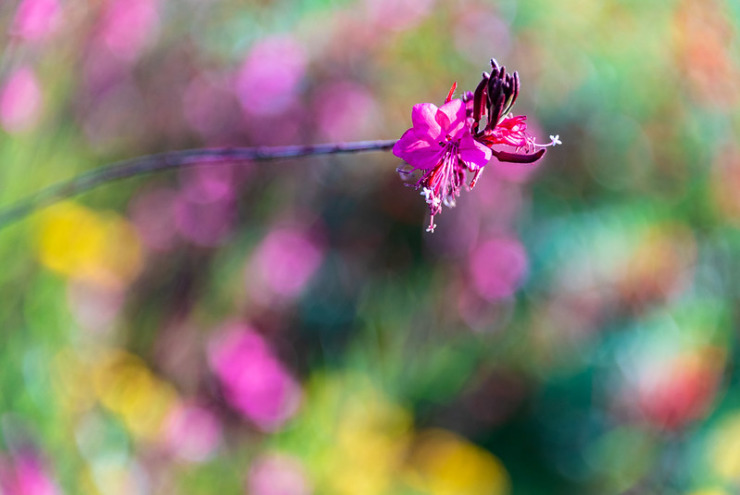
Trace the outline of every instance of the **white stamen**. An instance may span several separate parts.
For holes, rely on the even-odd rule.
[[[429,205],[436,209],[440,206],[441,202],[440,198],[435,196],[433,190],[429,188],[423,188],[422,192],[419,194],[425,197],[425,202]]]
[[[559,135],[550,135],[551,142],[546,144],[542,144],[532,141],[532,145],[535,147],[544,148],[552,146],[561,145],[562,145],[562,143],[559,137]]]

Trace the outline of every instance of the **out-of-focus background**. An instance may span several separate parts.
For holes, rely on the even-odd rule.
[[[414,103],[443,101],[452,82],[472,91],[492,57],[521,75],[522,92],[515,108],[542,142],[555,133],[564,141],[535,165],[490,163],[477,186],[437,218],[437,233],[424,233],[428,213],[422,198],[398,178],[399,160],[387,152],[183,170],[118,182],[54,205],[0,231],[0,492],[4,495],[119,494],[381,495],[656,494],[729,495],[740,489],[740,390],[736,371],[740,261],[740,3],[736,0],[593,1],[585,0],[254,0],[13,0],[0,2],[0,209],[47,185],[113,161],[154,152],[205,146],[294,144],[398,138],[409,126]]]

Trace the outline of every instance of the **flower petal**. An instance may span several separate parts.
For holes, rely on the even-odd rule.
[[[465,162],[468,167],[472,170],[485,166],[489,161],[492,154],[492,150],[483,144],[477,141],[468,133],[461,139],[459,147],[459,157]]]
[[[444,132],[449,135],[453,139],[460,139],[467,127],[466,111],[466,107],[464,103],[461,99],[454,99],[439,108],[440,113],[442,113],[447,117],[449,124],[445,127],[443,127]]]
[[[442,158],[445,148],[440,147],[436,142],[430,140],[425,136],[420,139],[415,128],[406,131],[393,148],[393,154],[404,160],[410,165],[417,169],[430,169],[437,165]]]
[[[436,119],[438,108],[435,104],[428,103],[415,104],[412,110],[412,119],[413,127],[419,135],[425,135],[436,141],[442,132],[441,126]]]
[[[442,111],[438,110],[435,116],[435,120],[440,126],[441,130],[441,134],[447,134],[447,131],[450,126],[451,122],[449,117]]]

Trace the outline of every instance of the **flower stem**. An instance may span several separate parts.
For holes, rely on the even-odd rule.
[[[19,201],[12,206],[0,210],[0,229],[25,217],[37,209],[45,207],[63,199],[76,195],[113,181],[169,169],[176,169],[199,165],[222,165],[237,162],[269,161],[310,156],[388,150],[392,148],[397,140],[379,140],[342,143],[272,147],[236,148],[238,147],[182,150],[143,156],[110,164],[81,174],[71,179],[51,185]]]

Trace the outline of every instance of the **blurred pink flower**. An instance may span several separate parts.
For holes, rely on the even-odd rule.
[[[235,218],[235,195],[233,182],[237,182],[233,169],[228,166],[221,167],[196,167],[181,171],[182,188],[180,192],[166,187],[143,191],[133,199],[130,205],[130,216],[144,243],[154,251],[168,251],[174,247],[178,240],[178,234],[188,241],[201,246],[218,246],[231,233]]]
[[[502,237],[488,240],[480,244],[472,253],[469,260],[468,271],[471,283],[478,294],[483,298],[489,301],[506,298],[512,295],[522,283],[527,270],[527,256],[523,246],[518,240],[508,237]]]
[[[476,184],[477,192],[474,207],[479,211],[484,220],[484,224],[488,225],[492,231],[508,231],[513,227],[525,203],[525,199],[522,193],[522,188],[518,184],[500,179],[497,173],[489,173]],[[512,165],[519,168],[520,164],[502,164],[493,162],[486,167],[497,172],[501,168],[505,168]]]
[[[199,166],[182,169],[179,173],[182,184],[182,194],[190,199],[194,201],[216,201],[223,200],[230,201],[235,196],[234,185],[236,181],[234,166],[230,164],[226,164],[217,167],[205,166]]]
[[[413,127],[407,130],[393,148],[393,153],[404,160],[414,169],[424,170],[415,186],[420,187],[430,210],[431,218],[427,232],[433,232],[435,228],[434,217],[442,211],[442,204],[453,207],[463,185],[466,170],[475,172],[485,166],[491,158],[491,150],[486,146],[474,140],[467,122],[466,105],[460,98],[449,101],[439,108],[430,103],[417,104],[413,107],[412,114]]]
[[[235,89],[245,111],[252,115],[262,116],[279,114],[286,110],[295,102],[298,86],[305,74],[307,63],[306,53],[301,45],[291,37],[286,36],[266,38],[255,44],[245,60],[238,76]]]
[[[157,0],[113,0],[108,6],[102,19],[100,27],[100,35],[105,46],[118,58],[124,61],[135,61],[155,34],[159,24],[157,9]]]
[[[0,91],[0,122],[5,130],[10,133],[19,133],[30,130],[35,126],[39,119],[42,106],[42,93],[37,79],[32,69],[22,66],[14,71]]]
[[[249,495],[308,495],[312,493],[312,489],[302,464],[298,459],[284,454],[273,453],[261,456],[254,461],[249,471],[247,486]]]
[[[50,36],[55,31],[59,24],[61,16],[61,11],[60,6],[57,0],[23,0],[19,6],[15,16],[11,30],[12,34],[16,35],[28,41],[42,41]]]
[[[242,113],[229,81],[219,73],[206,73],[197,74],[188,84],[182,97],[182,112],[188,124],[209,143],[220,145],[225,138],[227,140],[238,131],[243,121]]]
[[[236,324],[217,336],[209,347],[209,360],[210,366],[220,382],[228,402],[246,418],[252,421],[259,429],[268,432],[280,429],[284,423],[294,415],[300,403],[301,388],[274,354],[267,341],[249,326]]]
[[[4,495],[59,495],[61,492],[56,485],[39,458],[33,452],[24,452],[15,456],[13,460],[4,465],[0,466],[0,492]]]
[[[174,247],[177,241],[177,228],[175,222],[175,208],[177,197],[177,192],[169,188],[158,188],[139,192],[132,200],[129,206],[130,218],[144,244],[149,248],[155,251],[169,251]]]
[[[183,404],[173,410],[167,421],[166,430],[166,437],[167,445],[177,457],[190,462],[202,462],[208,460],[214,453],[218,447],[221,440],[222,432],[221,423],[214,413],[205,407],[193,404]]]
[[[221,244],[232,231],[236,212],[232,195],[220,197],[210,197],[206,195],[199,197],[193,195],[186,189],[179,193],[175,203],[175,223],[181,235],[194,244],[204,246],[215,246]]]
[[[268,234],[257,247],[247,271],[247,284],[252,290],[252,295],[267,302],[274,298],[281,299],[290,299],[299,295],[321,264],[323,257],[322,248],[306,233],[299,229],[287,227],[279,227]]]
[[[322,139],[330,141],[340,141],[366,138],[368,134],[371,134],[379,117],[376,101],[368,90],[357,84],[343,81],[325,86],[318,93],[315,99],[316,103],[316,109],[315,114],[320,131],[323,135]]]

